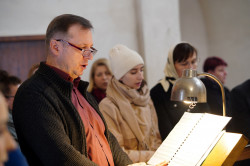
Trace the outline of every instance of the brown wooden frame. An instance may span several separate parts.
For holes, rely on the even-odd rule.
[[[45,60],[45,35],[33,35],[31,36],[16,36],[4,37],[0,37],[0,69],[5,70],[10,74],[13,75],[18,76],[23,81],[27,79],[29,68],[30,70],[31,66],[35,64]]]

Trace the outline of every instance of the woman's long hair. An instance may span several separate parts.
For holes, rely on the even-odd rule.
[[[110,66],[108,60],[105,58],[101,58],[99,59],[98,59],[93,63],[90,71],[89,80],[89,85],[87,90],[88,92],[92,92],[93,88],[95,87],[94,78],[96,70],[97,67],[100,66],[106,66],[108,71],[111,73],[112,76],[112,74]]]

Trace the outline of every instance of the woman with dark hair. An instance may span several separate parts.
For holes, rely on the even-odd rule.
[[[95,98],[98,103],[104,98],[106,97],[106,91],[109,81],[111,80],[112,74],[109,64],[107,59],[103,58],[99,58],[101,59],[96,60],[93,64],[90,71],[90,76],[89,81],[88,92],[90,92]]]
[[[210,109],[210,113],[216,114],[218,115],[222,115],[222,108],[223,110],[222,103],[222,95],[220,87],[215,81],[207,77],[201,79],[205,86],[207,91],[207,105],[208,103]],[[224,85],[226,80],[227,75],[226,66],[227,68],[227,63],[221,58],[213,56],[214,57],[208,57],[205,61],[203,67],[203,71],[211,74],[217,77],[223,85]],[[228,88],[224,86],[226,104],[226,111],[228,112],[229,107],[230,93],[229,89]]]
[[[9,116],[8,123],[8,128],[11,134],[15,139],[18,143],[18,141],[14,124],[12,114],[13,104],[14,98],[19,87],[21,83],[21,79],[15,76],[10,76],[6,71],[2,70],[0,70],[0,79],[1,89],[4,96],[6,100],[8,107],[8,118]]]
[[[157,113],[160,133],[163,141],[164,140],[180,119],[184,112],[189,111],[189,105],[187,105],[182,102],[170,101],[171,92],[173,85],[178,78],[182,76],[182,71],[185,69],[197,69],[197,64],[198,58],[197,51],[191,44],[187,43],[178,43],[174,48],[170,49],[168,56],[166,65],[164,71],[165,77],[159,81],[160,82],[151,89],[150,94],[152,99]],[[198,112],[197,106],[191,110],[193,112]]]
[[[0,88],[0,166],[28,166],[27,162],[18,145],[15,141],[13,137],[11,135],[7,127],[8,119],[8,107],[5,99],[3,94],[2,93],[2,86],[3,88],[2,82],[0,82],[1,87]]]

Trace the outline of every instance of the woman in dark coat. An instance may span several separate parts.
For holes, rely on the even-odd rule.
[[[188,43],[178,43],[174,48],[169,51],[167,62],[164,71],[165,77],[156,85],[151,89],[150,94],[154,104],[157,113],[158,119],[159,128],[162,140],[164,140],[180,119],[185,111],[190,111],[189,106],[181,102],[174,101],[170,101],[171,92],[173,85],[177,78],[181,77],[183,69],[191,69],[189,68],[196,69],[197,67],[197,61],[198,57],[197,54],[197,50],[193,46]],[[190,112],[205,112],[204,107],[202,110],[197,108],[197,106]]]

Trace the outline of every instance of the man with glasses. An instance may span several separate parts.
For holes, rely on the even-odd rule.
[[[127,165],[132,162],[120,147],[116,139],[110,132],[94,98],[86,91],[88,83],[80,80],[80,77],[88,65],[88,61],[92,59],[97,50],[93,47],[92,34],[91,30],[92,26],[89,21],[81,17],[69,14],[65,14],[54,18],[47,28],[46,37],[46,47],[47,55],[46,62],[41,62],[39,68],[35,74],[21,85],[15,97],[13,112],[14,124],[15,124],[20,146],[30,165],[63,166],[69,165],[80,166],[84,165],[88,166],[93,165],[111,166],[118,165]]]

